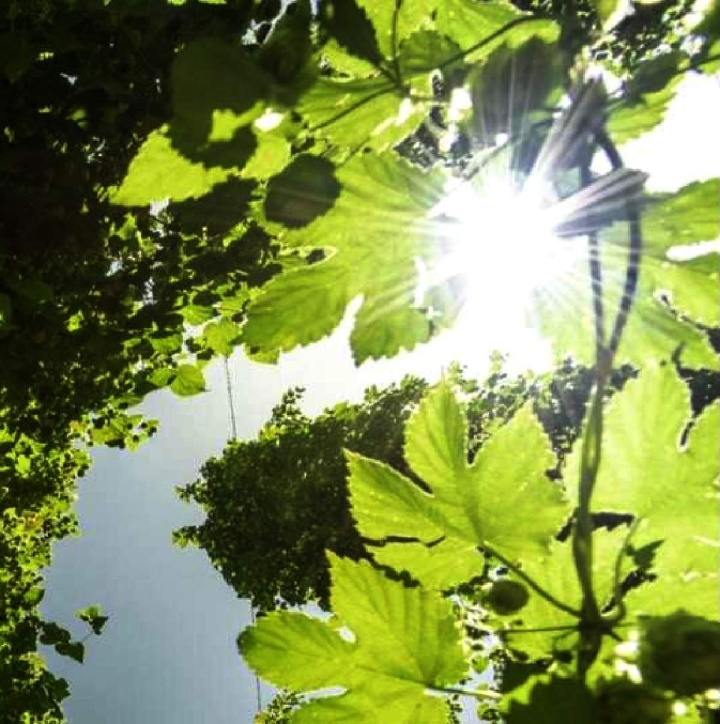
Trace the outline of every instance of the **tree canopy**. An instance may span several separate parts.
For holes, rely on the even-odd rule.
[[[484,431],[446,386],[430,391],[408,419],[425,385],[413,380],[311,421],[287,398],[258,442],[233,445],[225,455],[241,470],[266,454],[270,465],[290,465],[283,446],[293,440],[303,461],[309,438],[321,445],[334,508],[348,536],[333,549],[333,526],[299,535],[306,488],[287,471],[295,497],[287,524],[296,570],[284,580],[235,578],[239,554],[223,531],[211,556],[233,584],[267,606],[278,593],[292,603],[314,590],[362,642],[341,638],[329,627],[291,612],[272,614],[242,637],[243,654],[261,675],[296,692],[337,684],[351,693],[300,707],[294,716],[359,719],[389,699],[398,717],[437,721],[447,704],[422,693],[428,688],[447,693],[467,672],[455,608],[419,562],[447,554],[469,566],[487,560],[533,591],[520,619],[526,627],[565,626],[568,636],[518,635],[515,621],[483,619],[513,657],[555,659],[552,667],[500,692],[510,724],[534,721],[542,708],[553,721],[586,721],[599,701],[669,712],[670,702],[707,709],[702,670],[692,682],[664,672],[653,650],[683,658],[691,640],[713,641],[712,525],[707,512],[718,467],[712,446],[718,411],[703,406],[717,385],[717,253],[695,245],[718,237],[717,179],[697,181],[671,194],[642,195],[642,174],[623,170],[618,146],[658,126],[685,75],[718,72],[718,3],[677,2],[623,4],[603,1],[329,0],[282,3],[270,0],[0,0],[0,531],[0,718],[11,723],[60,722],[67,683],[47,672],[37,644],[82,661],[84,644],[38,612],[52,541],[75,532],[75,482],[89,467],[86,444],[135,448],[152,436],[157,424],[132,410],[149,392],[167,387],[181,397],[204,391],[203,366],[239,346],[261,363],[330,334],[359,296],[350,342],[357,364],[415,348],[452,325],[473,288],[465,268],[444,268],[454,252],[457,221],[436,212],[452,184],[464,184],[482,196],[502,166],[514,191],[539,186],[559,239],[588,240],[571,264],[528,298],[528,315],[562,361],[568,354],[588,372],[580,385],[588,409],[571,420],[567,451],[545,440],[553,432],[522,386],[492,414],[507,423]],[[535,517],[512,505],[514,480],[490,495],[497,520],[487,529],[486,509],[469,504],[475,488],[519,465],[506,448],[527,444],[526,481],[546,503]],[[656,619],[637,628],[647,645],[636,663],[649,685],[619,679],[597,668],[619,621],[635,625],[637,611]],[[626,535],[594,533],[590,501],[596,487],[601,508],[641,520]],[[300,641],[313,642],[302,680],[268,660],[279,641],[291,664]],[[384,550],[392,579],[368,563],[352,527]],[[641,372],[614,396],[612,376],[629,363]],[[232,487],[231,467],[215,460],[202,472]],[[389,628],[406,644],[402,658],[377,643]],[[337,448],[357,442],[347,486]],[[96,635],[106,619],[98,607],[78,612]],[[611,71],[622,83],[609,92],[590,75]],[[521,253],[496,273],[509,279],[524,267]],[[628,565],[646,585],[620,591]],[[606,588],[593,588],[593,540],[595,548]],[[550,576],[555,589],[542,595],[527,582]],[[551,543],[562,520],[571,520],[568,542]],[[654,503],[657,499],[684,491],[676,509]],[[265,506],[279,491],[268,484],[255,502]],[[379,484],[394,514],[372,503]],[[328,570],[320,561],[322,546],[336,551]],[[186,493],[215,506],[202,485]],[[604,175],[592,162],[600,155],[614,170]],[[563,656],[574,658],[576,675],[562,668]],[[698,521],[694,533],[672,511]],[[506,533],[513,525],[525,533],[512,543]],[[676,369],[694,385],[692,401]],[[329,682],[335,668],[349,678]],[[668,644],[667,626],[680,632]]]

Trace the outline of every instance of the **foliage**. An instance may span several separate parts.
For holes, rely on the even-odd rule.
[[[2,716],[13,722],[59,722],[66,685],[47,672],[36,651],[40,640],[79,660],[83,649],[58,625],[40,618],[41,568],[49,562],[51,540],[73,532],[74,479],[88,467],[79,443],[135,447],[153,434],[156,425],[127,410],[149,392],[165,387],[184,397],[204,390],[203,365],[240,344],[262,362],[327,334],[337,326],[354,297],[363,297],[350,340],[357,362],[412,349],[453,323],[465,298],[464,268],[444,273],[456,222],[434,214],[451,181],[486,189],[494,182],[492,158],[510,160],[513,186],[547,184],[549,208],[563,212],[555,232],[564,238],[589,233],[590,280],[587,254],[528,300],[533,323],[551,339],[558,360],[569,354],[593,371],[582,385],[594,388],[581,439],[566,424],[567,450],[550,444],[529,405],[508,403],[509,423],[483,427],[469,442],[464,411],[445,387],[430,394],[408,424],[407,465],[390,443],[367,451],[393,466],[355,457],[350,490],[359,529],[374,539],[377,554],[432,590],[387,579],[367,562],[334,558],[331,601],[362,641],[349,642],[328,627],[281,612],[242,637],[257,668],[290,687],[323,685],[332,662],[347,662],[347,697],[315,699],[294,715],[368,711],[375,693],[402,715],[436,721],[447,706],[424,687],[448,688],[469,669],[443,589],[449,578],[429,576],[430,560],[461,551],[465,579],[499,564],[533,590],[519,621],[571,627],[567,635],[520,634],[515,619],[483,622],[507,643],[507,655],[558,659],[550,672],[535,674],[501,700],[510,724],[538,718],[592,721],[597,697],[623,698],[605,668],[610,632],[635,623],[638,611],[668,617],[691,597],[693,616],[715,616],[709,548],[656,497],[648,472],[689,481],[681,500],[712,536],[705,511],[717,465],[711,451],[699,463],[693,449],[707,453],[718,415],[703,411],[688,432],[689,401],[669,359],[695,380],[718,366],[707,332],[717,325],[716,254],[677,257],[672,250],[716,237],[716,180],[647,199],[641,255],[637,214],[643,176],[618,169],[600,178],[590,168],[598,147],[618,167],[613,145],[638,136],[660,123],[684,73],[717,71],[717,3],[698,17],[671,3],[636,10],[640,33],[616,17],[619,3],[532,3],[532,14],[501,0],[414,0],[396,4],[354,0],[291,3],[80,0],[17,2],[0,0],[0,337],[4,349],[0,375],[0,489]],[[314,632],[320,669],[301,682],[274,667],[263,648],[277,637],[295,646],[291,626]],[[596,482],[598,499],[613,512],[644,517],[621,542],[622,529],[594,533],[590,503]],[[596,82],[580,86],[588,61],[626,73],[622,90],[606,99]],[[644,426],[636,403],[665,416],[647,438],[638,433],[624,444],[618,425]],[[404,507],[396,520],[373,504],[371,493],[379,479]],[[336,511],[350,529],[338,459],[328,446]],[[625,390],[611,396],[610,368],[629,363],[643,369]],[[528,502],[512,488],[519,483],[543,492],[549,507],[521,519]],[[404,659],[372,637],[389,628],[403,634]],[[525,104],[497,108],[506,82],[527,96]],[[676,435],[688,450],[667,447],[656,461],[657,441]],[[361,590],[386,600],[363,615]],[[552,541],[563,516],[570,518],[569,540]],[[525,534],[516,540],[497,524],[502,516]],[[81,613],[95,633],[103,627],[101,613]],[[268,606],[278,587],[264,578],[259,583]],[[307,542],[316,559],[331,532]],[[297,419],[299,448],[314,422]],[[575,99],[563,115],[553,111],[563,93]],[[622,494],[607,487],[615,473],[627,480]],[[452,99],[465,90],[471,106],[456,110]],[[523,260],[519,257],[496,274],[515,274]],[[511,464],[517,452],[524,475],[518,483]],[[287,594],[302,598],[318,577]],[[634,570],[643,585],[621,586]],[[252,459],[240,445],[235,452],[244,465]],[[562,663],[575,652],[575,675]],[[428,649],[417,645],[419,624]],[[536,584],[551,577],[552,592]],[[404,606],[416,613],[403,623]]]
[[[184,501],[198,503],[207,514],[203,524],[183,527],[173,534],[178,544],[200,546],[240,598],[248,598],[262,610],[314,601],[325,609],[329,604],[329,575],[325,549],[356,560],[370,555],[352,520],[348,496],[345,449],[378,459],[419,482],[404,460],[402,450],[404,424],[429,387],[425,381],[407,376],[401,383],[383,389],[369,388],[360,404],[340,403],[311,420],[301,412],[302,390],[289,390],[255,440],[230,442],[220,458],[212,458],[203,465],[199,479],[177,490]],[[592,370],[568,363],[552,373],[508,378],[498,358],[495,368],[481,384],[466,378],[459,368],[448,371],[448,378],[466,399],[469,425],[468,450],[473,458],[482,444],[525,403],[531,402],[558,457],[568,452],[579,433],[583,413],[592,383]],[[620,386],[631,370],[617,375],[616,386]]]

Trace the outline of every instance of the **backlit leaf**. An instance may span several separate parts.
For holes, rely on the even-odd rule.
[[[331,332],[339,323],[350,300],[363,294],[363,302],[352,335],[353,354],[359,363],[370,357],[389,356],[429,338],[430,328],[426,313],[414,306],[414,295],[417,279],[414,257],[428,257],[435,241],[425,217],[443,193],[442,175],[425,173],[390,155],[364,156],[352,158],[335,173],[342,190],[334,206],[307,226],[284,237],[287,242],[304,246],[309,243],[333,251],[329,258],[296,271],[289,271],[271,280],[249,308],[249,318],[243,333],[245,344],[264,352],[285,351],[317,340]]]
[[[239,329],[234,323],[224,318],[217,322],[210,322],[205,328],[203,334],[207,344],[214,352],[228,357],[232,352],[234,348],[234,343],[239,335]]]
[[[568,514],[561,490],[545,477],[545,470],[552,465],[553,457],[547,438],[528,407],[523,409],[483,445],[472,464],[467,462],[465,430],[466,421],[450,389],[443,384],[427,396],[411,419],[406,430],[405,454],[411,468],[429,488],[429,493],[383,464],[349,453],[351,505],[361,534],[376,541],[400,537],[434,546],[443,540],[456,551],[459,564],[465,571],[481,562],[473,547],[485,546],[514,561],[533,559],[547,554],[551,540]],[[419,555],[417,576],[421,581],[429,562]],[[410,557],[406,556],[403,567],[416,576]]]
[[[202,372],[194,365],[183,364],[179,366],[175,377],[170,385],[170,389],[177,395],[182,397],[195,395],[205,390],[205,382]]]
[[[335,631],[336,627],[294,612],[274,612],[240,634],[239,643],[242,654],[257,673],[275,685],[301,691],[342,687],[346,693],[315,698],[296,713],[295,722],[363,722],[372,720],[381,707],[384,717],[394,722],[422,722],[442,724],[447,718],[447,705],[441,698],[428,696],[425,689],[453,684],[466,674],[467,668],[450,604],[438,595],[415,588],[411,589],[388,579],[365,562],[356,563],[330,555],[333,586],[332,609],[353,637],[350,642]]]
[[[717,405],[707,408],[694,424],[685,447],[680,448],[681,434],[690,417],[689,392],[670,365],[653,369],[646,369],[614,399],[607,410],[601,462],[593,502],[595,510],[630,513],[644,519],[633,544],[640,546],[653,541],[662,541],[653,559],[652,568],[662,579],[716,573],[720,540],[720,526],[717,515],[717,485],[720,466],[720,410]],[[577,477],[580,461],[579,447],[568,460],[567,475],[570,481]],[[675,605],[682,608],[684,601],[677,599]]]

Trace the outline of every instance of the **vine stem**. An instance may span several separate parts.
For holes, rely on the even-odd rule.
[[[603,402],[615,355],[637,290],[641,245],[641,233],[638,207],[631,198],[626,205],[630,240],[623,292],[612,329],[609,344],[605,344],[605,324],[603,308],[603,288],[600,250],[597,236],[594,232],[589,238],[591,289],[595,322],[596,352],[595,387],[582,444],[580,474],[578,486],[578,504],[572,540],[573,557],[582,594],[582,601],[578,671],[582,678],[597,656],[608,620],[600,613],[593,585],[593,526],[591,503],[601,461],[603,430]],[[593,131],[594,144],[601,148],[615,170],[622,167],[622,160],[616,148],[603,128]],[[580,175],[584,186],[591,180],[588,164],[583,164]],[[612,620],[621,620],[625,612],[620,602]],[[615,593],[619,587],[616,560],[615,581]]]
[[[483,547],[487,553],[501,562],[506,567],[514,573],[520,578],[533,590],[553,606],[576,618],[581,618],[581,612],[564,603],[543,588],[517,565],[513,563],[506,557],[489,547],[484,545]]]
[[[448,694],[454,694],[464,696],[468,696],[476,698],[486,698],[500,700],[503,696],[499,693],[488,689],[476,690],[470,690],[457,687],[434,687],[427,687],[432,691]]]

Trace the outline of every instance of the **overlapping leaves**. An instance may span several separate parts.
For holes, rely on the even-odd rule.
[[[386,545],[374,550],[380,562],[409,572],[423,583],[444,589],[480,574],[483,562],[477,548],[483,548],[513,561],[531,560],[547,554],[550,542],[568,513],[561,490],[545,477],[545,471],[552,465],[553,457],[547,438],[529,408],[524,408],[483,446],[472,463],[467,460],[466,420],[451,390],[444,384],[428,395],[410,421],[406,431],[405,456],[412,470],[426,485],[427,492],[412,481],[379,462],[349,453],[351,504],[361,535]],[[409,553],[405,542],[385,542],[389,539],[406,538],[411,546]]]
[[[648,567],[659,577],[630,595],[629,603],[645,611],[654,610],[656,601],[662,599],[664,608],[684,608],[700,615],[717,616],[717,576],[720,530],[717,514],[718,475],[720,470],[720,410],[717,405],[707,408],[694,423],[685,443],[681,447],[683,431],[690,418],[689,394],[686,387],[670,366],[643,370],[637,381],[631,381],[608,409],[601,462],[593,504],[597,510],[634,514],[643,520],[634,544],[637,549],[658,546]],[[568,461],[567,479],[574,480],[580,465],[580,453],[577,449]]]
[[[450,604],[435,593],[405,587],[386,578],[366,563],[356,563],[330,555],[333,585],[332,606],[340,625],[351,634],[351,641],[333,626],[301,613],[281,612],[270,614],[242,633],[239,639],[240,651],[256,671],[273,684],[297,691],[314,691],[340,687],[346,691],[339,696],[320,696],[299,709],[292,719],[296,722],[325,721],[362,722],[372,720],[381,710],[384,717],[395,722],[424,722],[441,724],[447,718],[447,706],[441,698],[428,696],[425,690],[450,685],[465,677],[467,668]]]
[[[391,355],[405,348],[409,349],[430,337],[430,327],[426,312],[413,304],[418,279],[414,258],[428,258],[433,252],[432,226],[424,219],[443,193],[443,176],[438,173],[426,174],[394,155],[356,156],[338,170],[336,176],[342,190],[335,206],[307,226],[285,237],[289,243],[302,245],[308,243],[331,250],[331,255],[323,261],[283,275],[271,281],[249,310],[249,319],[244,331],[244,342],[251,347],[269,353],[286,350],[315,341],[328,334],[339,324],[349,303],[359,295],[363,295],[363,304],[356,319],[351,339],[356,361]],[[302,189],[298,187],[294,201],[299,208],[302,200]]]

